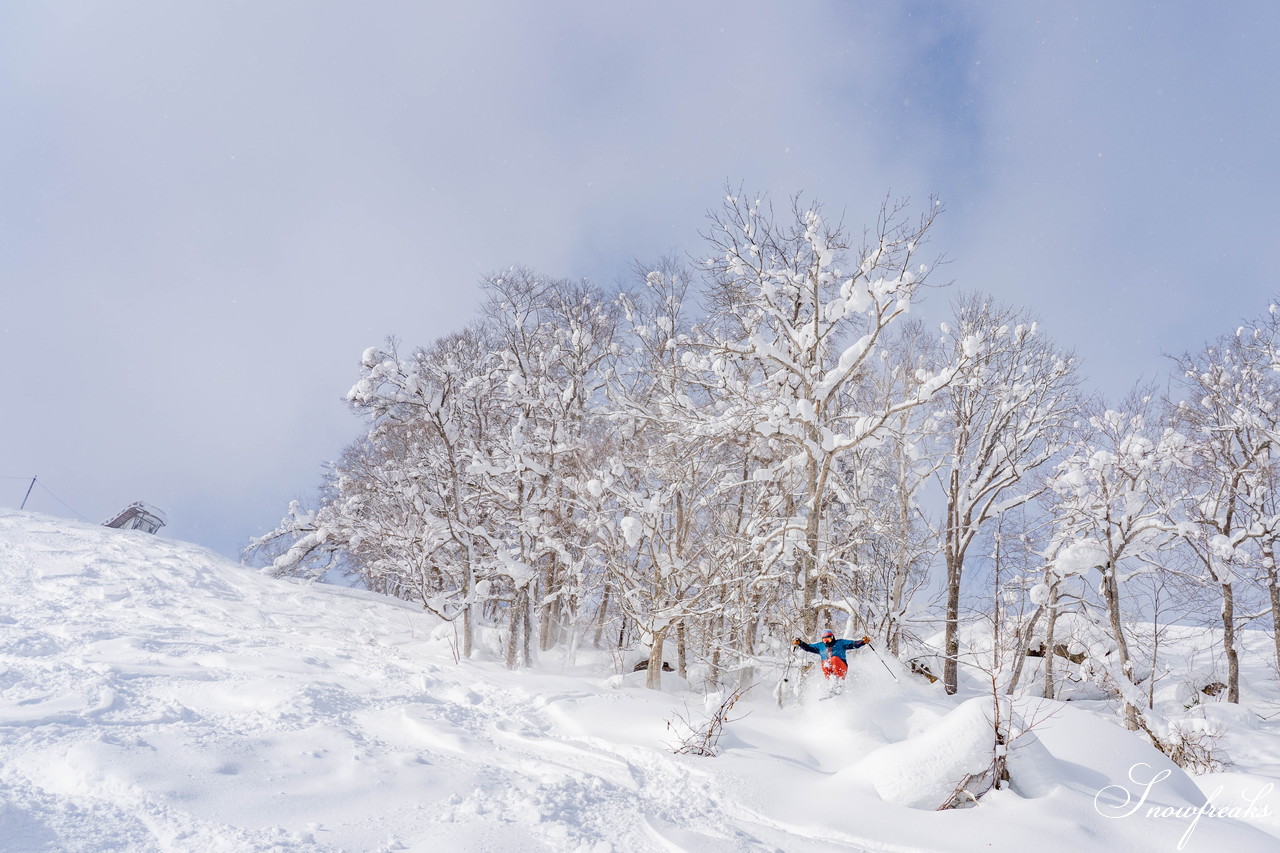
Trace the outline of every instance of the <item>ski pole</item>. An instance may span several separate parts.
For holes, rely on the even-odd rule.
[[[879,660],[895,682],[900,684],[900,680],[898,678],[887,665],[886,663],[875,648],[871,643],[865,644],[871,649],[877,658]]]
[[[795,647],[793,646],[787,660],[781,680],[777,684],[775,690],[775,699],[779,709],[784,708],[784,698],[786,690],[786,686],[789,685],[791,672],[794,664],[794,657]]]

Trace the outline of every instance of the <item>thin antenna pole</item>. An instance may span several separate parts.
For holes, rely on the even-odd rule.
[[[22,502],[20,506],[20,511],[24,509],[28,498],[36,483],[37,476],[33,476],[30,484]]]

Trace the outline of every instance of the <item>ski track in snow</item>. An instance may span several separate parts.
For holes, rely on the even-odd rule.
[[[939,725],[965,726],[956,701],[921,683],[893,684],[875,661],[851,660],[852,689],[828,702],[809,701],[778,711],[765,689],[738,707],[748,714],[725,730],[718,759],[674,755],[668,723],[679,714],[698,719],[699,697],[635,689],[642,675],[617,678],[607,657],[583,654],[575,667],[548,656],[536,671],[509,673],[486,652],[458,663],[451,652],[451,630],[411,605],[358,591],[270,579],[193,545],[0,509],[0,843],[2,851],[519,851],[872,851],[876,853],[985,849],[1087,849],[1100,842],[1127,850],[1173,849],[1184,827],[1174,822],[1106,821],[1090,813],[1092,795],[1115,779],[1131,756],[1150,757],[1132,736],[1106,769],[1081,768],[1090,753],[1065,734],[1035,752],[1036,773],[1055,778],[1027,797],[1006,793],[977,809],[937,814],[883,801],[876,792],[878,750],[896,749],[903,786],[929,774],[932,758],[911,747]],[[1280,848],[1280,840],[1248,826],[1221,821],[1196,829],[1195,845],[1231,843],[1234,853]],[[1267,767],[1280,765],[1280,741],[1260,724],[1254,740]],[[1196,790],[1184,775],[1182,788],[1169,787],[1162,801],[1184,805]],[[1081,712],[1064,731],[1112,723]],[[1048,828],[1063,847],[1036,842]]]

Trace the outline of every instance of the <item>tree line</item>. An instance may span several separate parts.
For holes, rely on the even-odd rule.
[[[1059,694],[1068,680],[1091,680],[1111,691],[1129,728],[1153,729],[1161,625],[1180,620],[1219,629],[1226,699],[1239,702],[1241,630],[1259,625],[1271,630],[1280,667],[1280,599],[1275,556],[1280,530],[1280,490],[1273,444],[1280,431],[1280,324],[1274,306],[1204,347],[1172,358],[1168,385],[1139,387],[1115,402],[1085,392],[1076,357],[1047,336],[1030,312],[975,293],[953,295],[949,319],[934,329],[911,315],[938,264],[921,260],[941,205],[884,204],[875,223],[856,235],[797,199],[780,213],[761,200],[731,193],[708,221],[706,259],[638,267],[633,284],[607,289],[512,268],[486,281],[480,314],[467,328],[406,352],[395,340],[365,351],[349,401],[370,427],[332,466],[313,506],[293,505],[279,527],[252,545],[271,573],[319,577],[336,567],[359,576],[367,588],[414,601],[455,626],[462,655],[472,654],[480,626],[495,628],[507,666],[529,666],[540,652],[559,646],[644,650],[650,687],[659,687],[664,659],[715,684],[748,684],[789,650],[790,637],[829,626],[872,635],[899,657],[928,657],[933,673],[953,694],[974,651],[973,626],[986,625],[987,641],[1017,651],[1000,658],[999,690]]]

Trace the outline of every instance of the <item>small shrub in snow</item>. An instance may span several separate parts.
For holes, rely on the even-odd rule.
[[[1220,743],[1223,730],[1206,720],[1188,719],[1160,724],[1153,724],[1144,716],[1139,718],[1141,728],[1153,745],[1184,770],[1197,775],[1223,771],[1227,763],[1221,752]]]
[[[674,754],[688,754],[714,758],[718,753],[718,743],[726,724],[736,719],[729,716],[732,709],[745,692],[748,688],[734,690],[725,698],[719,704],[706,720],[700,725],[695,727],[685,715],[677,715],[674,721],[668,720],[667,729],[682,732],[680,745],[673,749]],[[708,706],[714,705],[714,699],[710,696]]]

